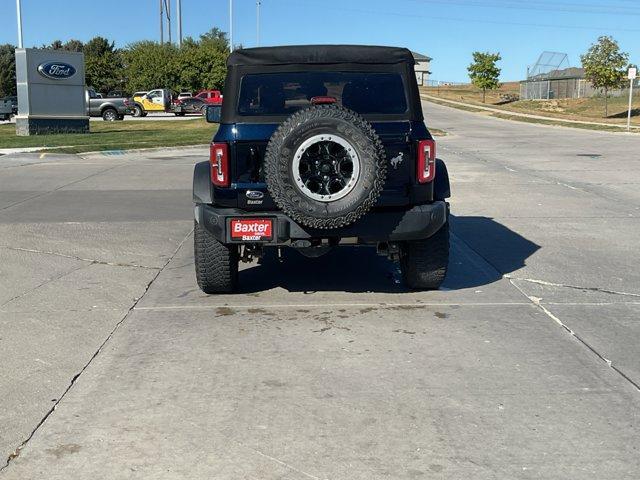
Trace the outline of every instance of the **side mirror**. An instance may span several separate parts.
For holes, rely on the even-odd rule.
[[[220,123],[221,119],[221,112],[222,108],[221,105],[207,105],[206,110],[206,123]]]

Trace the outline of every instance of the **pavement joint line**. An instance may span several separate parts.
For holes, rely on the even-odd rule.
[[[594,287],[580,286],[568,284],[556,283],[536,279],[515,277],[505,273],[504,277],[510,280],[514,280],[537,284],[539,285],[557,287],[574,289],[581,290],[593,291],[610,294],[616,295],[636,297],[640,298],[640,294],[611,290],[598,287]]]
[[[540,309],[544,314],[550,318],[586,348],[629,383],[640,393],[640,383],[638,383],[632,379],[613,364],[611,360],[607,358],[594,347],[563,322],[560,318],[555,315],[541,303],[541,299],[535,296],[529,295],[516,284],[514,283],[514,279],[510,279],[510,283],[523,295],[529,299],[531,303]]]
[[[85,258],[77,256],[50,251],[41,251],[41,250],[10,246],[6,245],[0,245],[0,248],[4,248],[10,250],[31,253],[55,256],[87,262],[94,264],[123,267],[141,268],[144,269],[157,270],[161,267],[154,267],[136,264],[134,263],[124,263],[101,261],[101,260]]]
[[[108,168],[99,171],[82,178],[58,187],[52,190],[45,191],[38,194],[19,201],[11,204],[4,207],[0,208],[0,211],[3,211],[37,198],[51,194],[69,186],[73,185],[116,168],[121,166],[126,165],[126,162],[111,166]]]
[[[102,351],[109,341],[123,324],[140,301],[146,294],[153,283],[158,277],[162,271],[170,262],[175,256],[183,245],[191,235],[193,231],[192,229],[181,241],[162,267],[155,274],[152,279],[148,282],[142,295],[136,299],[123,316],[116,324],[104,340],[78,373],[73,376],[69,384],[49,410],[45,414],[26,438],[16,448],[7,458],[5,464],[0,467],[0,474],[9,467],[12,461],[20,455],[21,450],[25,447],[47,420],[55,411],[57,407],[70,391],[80,377]]]
[[[640,383],[637,383],[618,368],[608,359],[586,341],[563,322],[541,303],[541,299],[537,297],[529,295],[515,282],[518,278],[500,272],[492,263],[473,248],[459,236],[453,234],[452,236],[460,241],[485,261],[489,265],[496,270],[501,277],[507,279],[511,284],[515,288],[534,305],[560,326],[564,330],[595,355],[596,357],[604,362],[630,384],[640,393]],[[534,283],[541,282],[553,286],[591,290],[588,288],[583,288],[561,284],[551,284],[551,282],[537,281],[534,279],[528,279]],[[640,295],[630,294],[625,296],[639,297]],[[619,292],[610,291],[605,293],[621,294]],[[595,291],[604,292],[603,290],[595,288]]]

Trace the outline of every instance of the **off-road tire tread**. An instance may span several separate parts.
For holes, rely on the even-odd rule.
[[[197,222],[194,222],[194,248],[196,279],[201,290],[206,294],[223,293],[231,293],[237,288],[238,278],[238,264],[239,260],[237,247],[223,244],[216,239]]]
[[[282,123],[272,136],[267,147],[264,164],[265,168],[265,178],[269,192],[275,203],[292,219],[306,226],[321,229],[333,229],[352,224],[370,210],[379,197],[386,179],[387,167],[386,155],[382,142],[370,124],[357,113],[338,105],[318,105],[301,110],[295,113]],[[343,215],[329,218],[325,217],[312,217],[305,213],[299,211],[290,197],[286,193],[281,182],[281,168],[279,153],[286,137],[293,131],[304,123],[320,118],[332,118],[348,122],[367,136],[370,141],[366,149],[366,155],[376,160],[376,167],[377,173],[366,199],[353,210]]]
[[[434,290],[439,288],[446,276],[449,258],[449,225],[447,221],[432,237],[422,240],[407,241],[402,245],[401,270],[406,285],[410,288],[424,290]]]

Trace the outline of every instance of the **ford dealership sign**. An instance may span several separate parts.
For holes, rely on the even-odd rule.
[[[71,77],[76,73],[76,69],[72,65],[62,62],[46,62],[48,63],[43,63],[38,66],[38,72],[43,76],[50,79],[59,80],[67,79]]]

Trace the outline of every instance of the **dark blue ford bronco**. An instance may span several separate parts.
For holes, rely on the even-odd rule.
[[[198,285],[206,293],[233,292],[238,286],[238,262],[260,258],[267,248],[291,248],[313,258],[343,244],[374,246],[382,254],[399,261],[405,284],[414,289],[438,289],[446,274],[449,252],[448,198],[450,194],[446,166],[436,157],[435,143],[424,122],[411,51],[401,48],[366,46],[319,46],[261,47],[234,51],[228,58],[223,105],[207,108],[207,121],[221,124],[210,147],[210,159],[195,166],[193,188],[195,207],[195,266]]]

